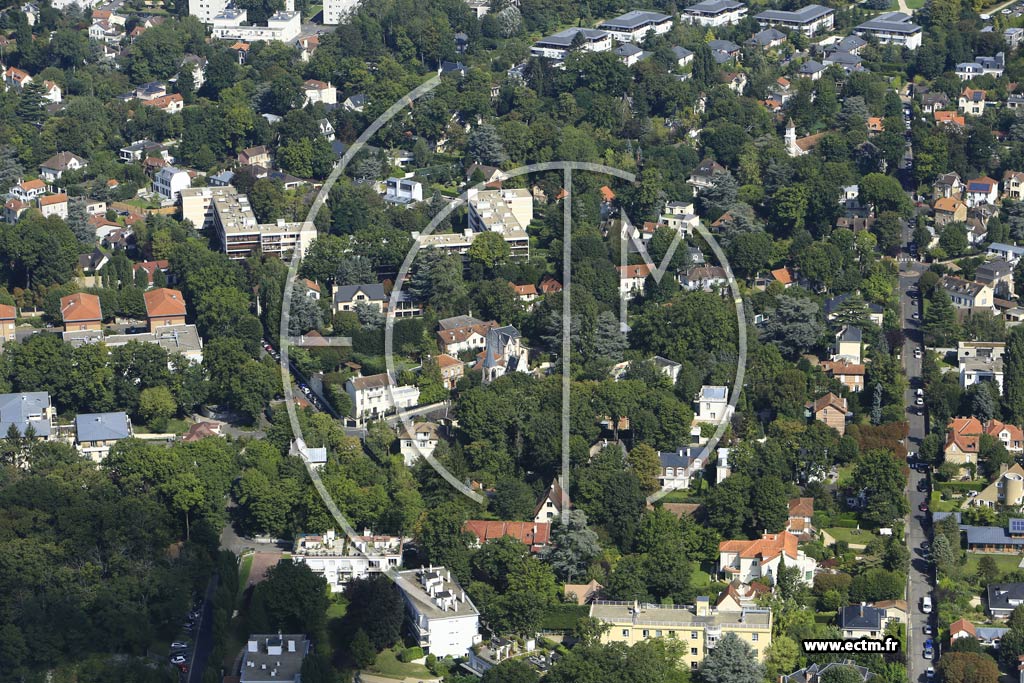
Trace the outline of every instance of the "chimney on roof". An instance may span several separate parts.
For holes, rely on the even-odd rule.
[[[862,601],[860,604],[860,608],[859,613],[860,611],[860,616],[863,617],[864,615],[864,609],[867,603]]]

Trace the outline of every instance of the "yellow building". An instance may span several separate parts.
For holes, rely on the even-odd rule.
[[[610,626],[602,636],[602,643],[622,642],[631,645],[649,638],[666,638],[686,641],[685,663],[692,669],[696,669],[720,638],[728,633],[734,633],[751,647],[758,660],[763,662],[765,653],[771,643],[772,614],[770,609],[749,608],[738,611],[720,611],[712,607],[708,597],[698,597],[694,606],[649,604],[633,602],[595,601],[591,606],[589,616]]]

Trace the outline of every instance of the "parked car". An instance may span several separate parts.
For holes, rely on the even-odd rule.
[[[927,503],[923,502],[918,506],[918,510],[922,512],[927,512],[929,508],[928,507]]]
[[[171,656],[170,661],[173,664],[178,665],[187,663],[187,659],[183,654],[179,654]]]
[[[177,650],[186,649],[190,647],[189,643],[181,641],[176,641],[171,643],[170,650]]]
[[[935,671],[934,667],[929,666],[926,671],[926,679],[929,680],[934,680],[935,678]]]

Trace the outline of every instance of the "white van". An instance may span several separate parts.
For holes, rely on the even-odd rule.
[[[930,596],[923,596],[921,603],[921,608],[922,612],[926,614],[930,614],[932,610],[932,604]]]

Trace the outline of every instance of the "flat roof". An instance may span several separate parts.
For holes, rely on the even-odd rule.
[[[449,571],[442,567],[433,567],[398,572],[395,582],[408,600],[413,603],[417,612],[433,619],[441,619],[471,616],[479,616],[479,612],[469,598],[460,599],[464,592],[457,582],[449,579]],[[440,581],[436,595],[446,597],[454,597],[454,609],[444,609],[438,606],[434,599],[428,594],[420,579],[424,573]]]
[[[683,10],[683,14],[719,14],[726,11],[730,11],[746,7],[743,4],[734,0],[702,0],[702,1],[688,7]]]
[[[609,36],[607,32],[595,29],[581,28],[573,27],[543,38],[535,43],[537,45],[565,48],[570,47],[575,37],[578,33],[582,33],[584,39],[589,42],[596,42]]]
[[[865,30],[909,34],[920,32],[923,28],[917,24],[910,23],[910,16],[900,12],[891,12],[879,16],[869,20],[855,27],[858,30]]]
[[[684,605],[667,605],[640,603],[638,611],[634,609],[635,602],[597,601],[591,604],[590,617],[617,624],[630,622],[635,626],[671,626],[686,627],[729,626],[754,629],[771,627],[771,611],[767,609],[744,609],[738,612],[713,612],[707,616],[697,616],[695,607]]]

